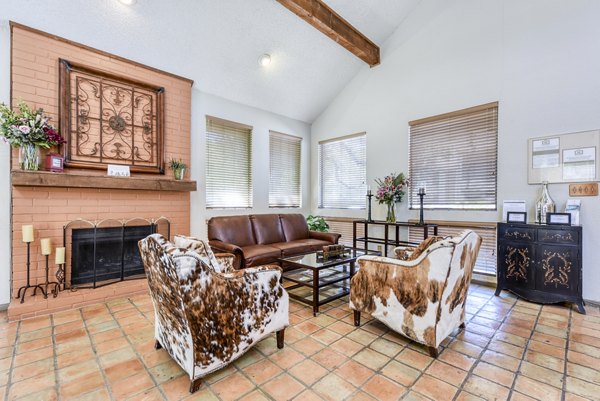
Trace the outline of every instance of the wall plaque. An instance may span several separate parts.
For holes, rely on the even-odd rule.
[[[73,167],[106,169],[108,164],[129,166],[132,172],[164,173],[163,159],[163,134],[164,88],[136,81],[60,59],[60,129],[67,142],[63,147],[66,167]]]

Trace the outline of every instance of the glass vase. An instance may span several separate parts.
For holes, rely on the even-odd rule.
[[[387,207],[386,222],[396,222],[396,206],[395,202],[389,202],[391,203],[387,203]]]
[[[36,171],[39,170],[41,158],[40,153],[40,148],[33,144],[23,144],[19,149],[19,164],[21,169],[24,170]]]
[[[539,223],[545,224],[546,222],[547,213],[551,213],[555,212],[555,204],[549,193],[548,188],[548,183],[543,181],[542,186],[542,193],[536,204],[536,221]]]

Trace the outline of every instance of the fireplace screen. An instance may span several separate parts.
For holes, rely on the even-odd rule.
[[[150,220],[139,218],[128,220],[105,220],[98,222],[92,222],[81,219],[75,220],[64,226],[63,231],[64,246],[66,247],[68,265],[63,279],[58,279],[64,288],[94,288],[130,279],[145,278],[145,273],[138,247],[138,241],[151,234],[159,232],[168,238],[170,237],[170,223],[168,219],[162,217],[155,220]]]
[[[69,62],[65,60],[60,60],[60,103],[61,107],[60,128],[67,141],[63,146],[66,166],[97,168],[105,169],[107,164],[129,165],[131,171],[144,172],[163,173],[163,88],[137,82]]]

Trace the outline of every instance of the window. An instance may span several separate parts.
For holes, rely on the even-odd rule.
[[[245,125],[213,117],[207,116],[206,126],[207,132],[207,166],[206,189],[206,208],[252,208],[252,169],[251,157],[252,127]]]
[[[301,207],[301,138],[272,131],[270,131],[269,155],[270,159],[269,200],[269,207]]]
[[[497,168],[498,102],[410,122],[409,169],[411,184],[409,190],[411,208],[420,208],[417,190],[421,185],[426,185],[426,194],[424,198],[424,209],[449,209],[496,210],[497,181],[496,176]]]
[[[364,209],[366,200],[366,133],[362,133],[354,135],[319,142],[319,208],[352,209]]]

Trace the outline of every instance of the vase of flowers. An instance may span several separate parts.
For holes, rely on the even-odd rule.
[[[381,179],[376,179],[375,182],[377,183],[378,187],[375,197],[379,204],[387,204],[387,209],[386,222],[396,222],[395,207],[396,202],[401,202],[405,193],[404,190],[409,184],[409,180],[403,173],[397,174],[393,173]]]
[[[66,142],[53,126],[49,124],[49,118],[45,117],[41,108],[34,110],[25,103],[21,101],[18,105],[18,111],[11,110],[7,105],[0,103],[0,136],[12,146],[19,149],[19,164],[21,169],[26,170],[39,170],[41,158],[40,155],[40,148],[48,149]]]

